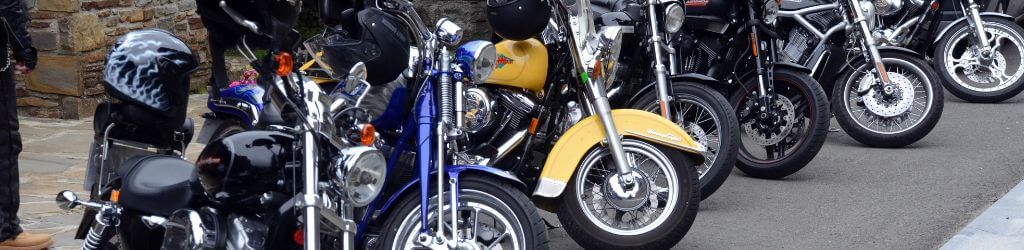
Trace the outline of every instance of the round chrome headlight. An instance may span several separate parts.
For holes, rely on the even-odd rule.
[[[386,162],[383,154],[373,147],[356,146],[347,148],[342,150],[340,155],[333,160],[332,165],[333,183],[337,186],[341,188],[344,200],[353,206],[358,207],[366,206],[378,196],[383,187],[386,176],[387,168]]]
[[[678,32],[682,28],[685,18],[685,9],[678,3],[671,3],[665,7],[664,24],[667,31],[673,33]]]
[[[471,88],[466,90],[464,95],[465,101],[465,109],[463,129],[471,133],[477,133],[488,127],[492,124],[494,113],[492,109],[494,105],[489,94],[484,90],[477,88]]]
[[[496,50],[492,42],[478,40],[465,43],[456,50],[456,61],[461,67],[465,73],[471,76],[474,83],[483,83],[492,73],[496,63],[497,57]]]
[[[895,14],[903,7],[903,0],[874,0],[873,3],[875,10],[878,15],[887,16]]]
[[[765,0],[763,15],[764,15],[763,21],[768,25],[774,25],[778,19],[778,13],[780,8],[779,1],[775,0]]]

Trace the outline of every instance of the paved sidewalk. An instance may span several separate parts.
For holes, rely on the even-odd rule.
[[[21,193],[21,206],[19,210],[19,216],[25,229],[30,231],[54,234],[55,249],[78,249],[82,241],[72,239],[82,215],[81,208],[66,212],[59,209],[54,202],[55,194],[62,190],[72,190],[84,197],[88,194],[83,188],[83,182],[90,143],[93,141],[92,119],[74,121],[27,118],[23,117],[20,122],[24,148],[19,158]],[[204,121],[198,116],[206,110],[206,95],[194,95],[190,98],[189,115],[194,118],[197,135]],[[193,143],[188,150],[189,159],[195,159],[203,145]]]
[[[1012,188],[1008,193],[987,209],[941,247],[942,250],[965,249],[1019,249],[1024,247],[1024,181]]]

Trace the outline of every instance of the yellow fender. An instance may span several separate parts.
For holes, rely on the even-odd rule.
[[[591,116],[579,122],[565,132],[556,143],[549,154],[542,171],[534,195],[544,197],[553,198],[561,195],[575,172],[580,162],[590,150],[606,139],[602,123],[597,116]],[[620,135],[678,149],[687,153],[698,164],[703,164],[705,148],[696,142],[681,128],[676,124],[660,116],[645,111],[626,109],[612,110],[612,116],[617,130]]]

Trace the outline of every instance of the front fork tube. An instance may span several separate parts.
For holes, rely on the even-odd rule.
[[[862,8],[858,1],[850,0],[850,5],[854,13],[855,20],[854,21],[857,25],[863,39],[862,43],[864,48],[865,57],[870,59],[874,65],[877,76],[875,82],[881,86],[887,86],[890,82],[888,75],[877,47],[877,43],[871,32],[871,28],[868,23],[867,17],[864,16]]]
[[[773,50],[769,48],[762,48],[760,41],[760,32],[757,26],[750,26],[750,42],[753,56],[755,60],[756,67],[755,68],[758,81],[758,100],[760,103],[761,110],[756,110],[753,112],[759,112],[766,111],[767,107],[771,107],[774,98],[773,79],[773,69],[768,66],[771,65],[769,55],[764,54],[773,52]]]
[[[980,6],[973,0],[967,0],[968,5],[965,12],[967,12],[969,25],[975,30],[975,36],[980,47],[981,57],[984,59],[990,59],[993,51],[987,34],[984,29],[984,23],[981,18],[980,13]],[[988,60],[983,60],[983,62],[988,62]]]
[[[657,82],[657,86],[659,102],[659,107],[661,111],[661,115],[665,118],[671,120],[671,113],[668,109],[668,104],[671,100],[669,94],[669,89],[667,77],[668,72],[663,62],[663,47],[667,47],[664,38],[659,31],[659,26],[655,5],[652,3],[648,3],[648,10],[650,29],[652,49],[654,53],[655,70],[655,74]]]
[[[304,176],[303,199],[310,204],[318,204],[314,201],[319,200],[318,181],[318,176],[316,164],[317,158],[315,146],[314,135],[312,131],[307,131],[303,133],[303,148],[304,152],[303,165],[303,178]],[[307,250],[319,250],[319,206],[315,205],[309,205],[304,208],[303,220],[304,222],[304,229],[303,231],[305,239],[303,248]]]
[[[611,152],[611,156],[618,167],[617,171],[621,176],[624,184],[630,184],[634,181],[631,174],[632,170],[632,166],[628,165],[625,158],[625,154],[622,143],[622,136],[618,134],[616,126],[611,114],[611,108],[603,84],[599,81],[594,81],[588,77],[589,92],[592,96],[594,111],[599,118],[605,131],[606,137],[606,141]]]

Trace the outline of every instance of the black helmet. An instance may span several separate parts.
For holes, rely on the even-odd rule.
[[[487,8],[488,20],[494,32],[505,39],[514,40],[524,40],[535,37],[545,29],[551,16],[551,8],[546,0],[487,0]]]
[[[396,79],[409,66],[410,46],[408,35],[408,30],[401,20],[377,8],[367,8],[358,12],[353,19],[353,9],[346,10],[343,14],[344,19],[354,20],[355,25],[340,25],[328,30],[324,37],[315,42],[323,51],[323,61],[336,73],[345,73],[356,63],[363,62],[367,69],[367,81],[371,84],[376,85],[385,84]]]
[[[198,68],[198,64],[190,48],[181,40],[164,30],[149,29],[131,32],[118,39],[109,53],[104,70],[104,86],[108,94],[124,103],[141,108],[146,116],[159,117],[166,120],[152,122],[164,122],[171,126],[181,126],[186,114],[190,74]]]

